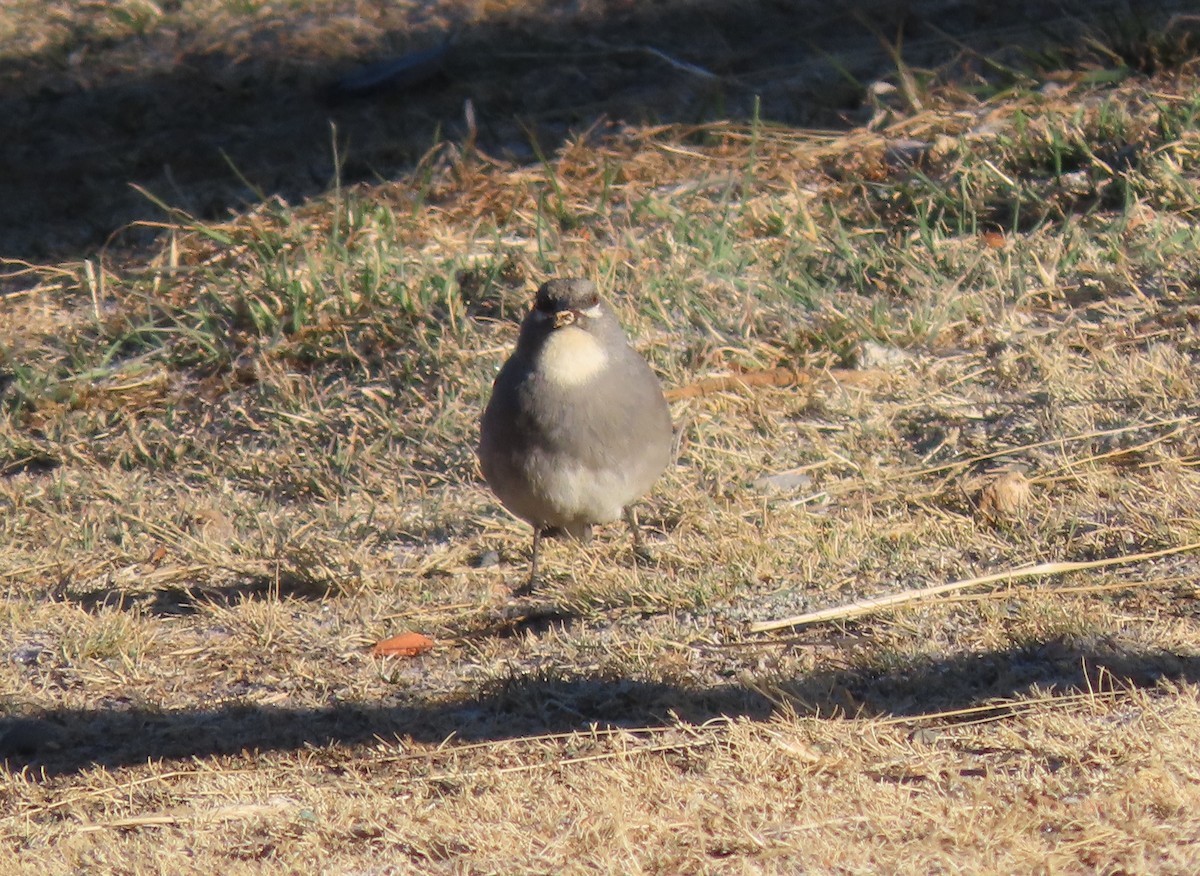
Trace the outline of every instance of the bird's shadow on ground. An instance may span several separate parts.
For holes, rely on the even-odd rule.
[[[31,774],[49,776],[74,773],[95,766],[110,768],[152,761],[200,758],[244,752],[294,750],[312,746],[355,746],[390,739],[440,744],[451,737],[463,743],[520,738],[599,727],[639,727],[677,720],[695,724],[722,717],[766,720],[781,701],[802,715],[918,716],[964,708],[1040,691],[1057,693],[1116,688],[1150,688],[1165,680],[1200,682],[1200,656],[1156,651],[1128,651],[1102,644],[1082,645],[1056,640],[1026,647],[919,661],[878,670],[850,669],[818,670],[800,677],[767,680],[748,686],[733,683],[703,688],[619,678],[547,675],[516,676],[474,695],[439,703],[345,704],[300,709],[239,703],[189,711],[161,711],[143,708],[53,709],[37,716],[0,722],[0,754],[11,771],[29,767]]]

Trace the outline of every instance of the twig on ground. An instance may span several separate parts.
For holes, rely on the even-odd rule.
[[[664,394],[669,402],[698,397],[736,389],[760,386],[786,386],[812,383],[823,377],[843,385],[873,388],[881,384],[887,377],[886,372],[875,370],[837,369],[795,369],[780,367],[707,378],[685,386],[667,390]]]
[[[1071,561],[1043,563],[923,588],[912,588],[891,595],[861,599],[845,605],[827,608],[783,619],[754,623],[749,628],[750,632],[756,633],[832,620],[853,618],[942,594],[964,589],[972,586],[1029,577],[1056,575],[1142,561],[1200,549],[1200,541],[1156,551],[1090,561]]]

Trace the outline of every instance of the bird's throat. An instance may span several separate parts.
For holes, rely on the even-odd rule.
[[[577,386],[587,383],[599,374],[608,363],[608,356],[599,341],[588,332],[575,326],[567,326],[550,332],[538,359],[537,369],[545,380],[553,384],[566,387]]]

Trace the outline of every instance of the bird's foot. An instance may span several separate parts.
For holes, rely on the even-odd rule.
[[[525,598],[533,595],[541,581],[540,579],[530,575],[523,584],[511,590],[511,597],[515,599]]]

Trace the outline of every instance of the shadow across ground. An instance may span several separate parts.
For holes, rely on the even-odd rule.
[[[700,688],[619,678],[530,676],[512,678],[476,695],[447,703],[341,704],[310,710],[239,704],[189,711],[157,711],[150,709],[60,709],[0,724],[0,752],[11,771],[25,767],[48,776],[72,773],[94,766],[114,767],[160,760],[200,758],[251,751],[294,750],[311,746],[356,746],[389,739],[409,739],[423,743],[440,743],[451,737],[462,742],[512,739],[598,727],[634,728],[679,720],[696,724],[724,716],[766,720],[773,711],[772,699],[788,699],[801,715],[918,716],[973,706],[1030,693],[1033,688],[1063,692],[1152,687],[1164,680],[1200,683],[1200,656],[1154,651],[1130,651],[1104,645],[1082,645],[1056,640],[1020,648],[920,661],[878,670],[847,669],[825,670],[759,687],[771,695],[737,684]]]
[[[31,260],[70,259],[91,253],[131,222],[162,219],[161,211],[137,187],[201,220],[218,220],[276,194],[294,203],[333,186],[335,125],[342,182],[393,178],[409,169],[440,138],[466,142],[472,135],[464,115],[465,101],[473,103],[478,148],[525,163],[554,152],[566,138],[605,119],[614,124],[746,120],[757,110],[763,118],[789,125],[839,127],[865,122],[864,87],[896,70],[884,41],[902,45],[906,64],[947,69],[968,80],[996,73],[980,56],[1005,47],[1019,66],[1021,52],[1046,44],[1078,45],[1083,21],[1158,20],[1180,0],[1157,0],[1132,13],[1124,2],[965,4],[934,0],[898,5],[885,0],[754,2],[678,1],[659,4],[611,4],[603,15],[502,13],[476,22],[459,21],[452,34],[420,24],[380,36],[367,30],[372,51],[391,46],[394,59],[433,51],[437,68],[350,100],[335,87],[389,58],[363,55],[357,41],[333,30],[304,57],[313,24],[300,7],[291,15],[248,20],[229,47],[220,35],[179,33],[174,26],[126,38],[74,36],[77,45],[49,41],[38,53],[0,58],[0,160],[5,170],[5,197],[0,200],[0,256]],[[147,244],[158,229],[124,230],[116,240],[122,248]]]
[[[278,575],[246,575],[231,583],[217,584],[169,585],[146,590],[123,587],[107,587],[78,591],[65,587],[55,597],[73,603],[92,614],[111,609],[141,613],[156,617],[164,617],[196,614],[204,606],[233,606],[249,601],[286,598],[307,601],[317,601],[328,597],[337,590],[332,581],[313,576],[306,576],[294,570],[289,570]]]

